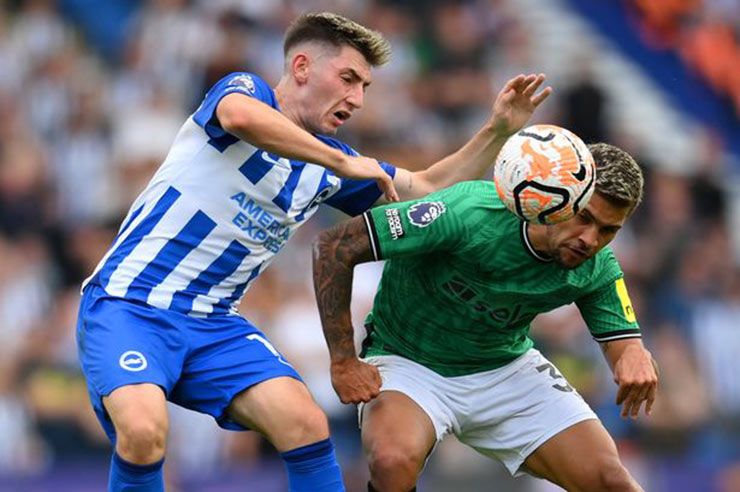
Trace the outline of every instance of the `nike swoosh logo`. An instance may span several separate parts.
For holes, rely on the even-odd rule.
[[[583,181],[586,178],[587,170],[586,166],[584,165],[582,157],[578,147],[566,133],[564,135],[571,145],[576,154],[580,167],[578,171],[574,173],[570,173],[579,181]]]
[[[578,171],[571,174],[579,181],[583,181],[586,177],[587,169],[586,167],[582,162]]]
[[[551,140],[555,137],[555,134],[552,132],[544,136],[534,133],[528,132],[524,130],[518,131],[518,135],[532,138],[541,142],[547,142]]]

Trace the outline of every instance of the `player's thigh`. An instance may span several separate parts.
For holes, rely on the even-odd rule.
[[[307,388],[301,381],[291,377],[278,377],[266,380],[252,386],[234,397],[226,411],[229,418],[245,427],[260,431],[280,451],[285,451],[313,443],[329,437],[328,423],[323,411],[318,407]]]
[[[409,457],[417,466],[419,472],[436,443],[458,428],[455,411],[442,395],[449,394],[450,388],[445,378],[431,370],[403,357],[392,355],[367,357],[365,361],[377,367],[382,379],[381,393],[377,398],[366,404],[359,407],[363,446],[372,468],[374,463],[380,469],[383,462],[398,462],[399,455]]]
[[[211,415],[221,427],[232,430],[264,429],[256,424],[255,414],[263,407],[275,414],[282,412],[295,413],[302,408],[312,409],[315,405],[297,372],[269,341],[266,336],[247,320],[238,316],[225,316],[190,321],[188,329],[190,351],[178,381],[169,396],[170,401],[189,409]],[[233,405],[234,400],[238,402],[255,400],[251,405]],[[303,404],[284,409],[278,408],[282,397],[285,406]],[[234,408],[242,410],[235,413]]]
[[[163,446],[169,424],[166,403],[166,398],[162,388],[153,384],[146,383],[122,386],[116,389],[103,399],[103,403],[108,414],[114,425],[119,436],[157,442]]]
[[[460,431],[457,435],[460,441],[487,456],[502,462],[512,475],[516,476],[528,471],[522,466],[526,458],[552,437],[580,422],[597,419],[588,405],[549,361],[537,351],[532,349],[511,363],[499,369],[463,377],[466,387],[470,389]]]
[[[427,457],[432,450],[437,440],[435,428],[430,417],[419,404],[404,393],[384,390],[375,399],[364,405],[361,411],[361,427],[363,448],[371,465],[404,461],[409,461],[417,470],[421,470]]]
[[[86,286],[81,304],[77,332],[77,337],[81,367],[85,376],[92,405],[101,424],[112,441],[116,440],[116,432],[109,415],[109,411],[103,404],[103,398],[109,398],[118,388],[151,385],[159,389],[153,392],[158,400],[175,385],[185,360],[187,348],[181,330],[182,314],[175,318],[166,311],[108,296],[101,288],[95,285]],[[142,419],[151,414],[142,412]],[[124,396],[125,402],[130,399]]]
[[[622,466],[618,456],[616,445],[599,420],[587,420],[578,423],[560,432],[549,439],[528,456],[524,463],[527,470],[536,475],[549,480],[569,490],[597,490],[606,475],[627,475]]]

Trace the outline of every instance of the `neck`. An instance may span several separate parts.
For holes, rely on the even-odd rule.
[[[285,116],[292,122],[303,129],[307,129],[306,128],[298,117],[297,106],[298,108],[298,103],[292,95],[296,91],[291,91],[289,87],[291,82],[286,77],[282,77],[274,89],[274,91],[281,113]]]
[[[526,232],[530,245],[540,254],[545,257],[549,257],[547,251],[548,247],[547,240],[547,226],[539,224],[529,223],[526,228]]]

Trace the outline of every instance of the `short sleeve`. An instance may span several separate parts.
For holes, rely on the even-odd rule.
[[[274,93],[267,83],[257,75],[245,72],[229,74],[217,82],[207,93],[201,104],[194,114],[193,119],[198,125],[202,127],[211,139],[211,144],[222,150],[236,142],[238,138],[226,132],[221,126],[215,114],[218,104],[224,96],[233,93],[240,93],[256,99],[277,109],[277,104]]]
[[[382,194],[382,191],[375,180],[355,180],[344,178],[340,178],[340,183],[339,190],[325,201],[326,204],[343,212],[351,216],[356,216],[368,210],[375,204]],[[336,139],[330,137],[318,135],[317,138],[328,145],[341,151],[347,155],[354,156],[360,155],[357,151],[350,146]],[[380,165],[391,178],[395,178],[396,167],[386,162],[379,162]]]
[[[464,219],[468,212],[468,202],[454,199],[452,191],[448,189],[430,195],[420,200],[385,205],[374,208],[363,215],[369,234],[375,260],[453,250],[467,238],[468,231]]]
[[[603,342],[627,338],[641,338],[640,328],[637,322],[634,310],[622,275],[593,292],[577,300],[576,303],[594,339],[599,342]]]

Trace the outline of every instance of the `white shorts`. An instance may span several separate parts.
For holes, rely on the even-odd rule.
[[[460,441],[484,455],[501,461],[514,477],[527,471],[520,468],[527,457],[552,436],[581,421],[598,418],[589,406],[552,364],[536,348],[530,350],[502,368],[464,376],[446,378],[423,366],[400,356],[370,356],[364,360],[378,367],[382,380],[382,391],[399,391],[414,400],[429,416],[434,426],[438,443],[449,433],[455,434]],[[359,406],[360,422],[364,407]]]

